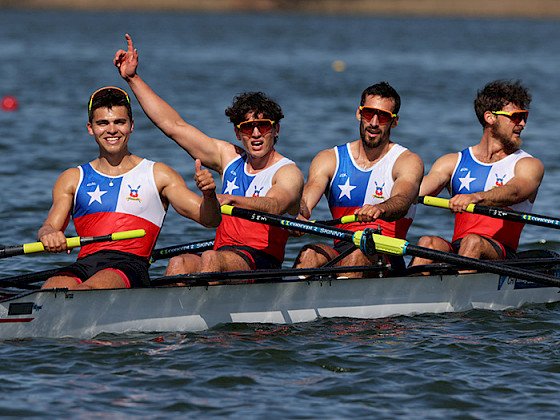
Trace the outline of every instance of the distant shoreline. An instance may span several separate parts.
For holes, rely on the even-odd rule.
[[[217,13],[224,12],[297,12],[319,14],[333,14],[415,16],[468,17],[536,18],[541,19],[560,19],[560,0],[467,0],[463,1],[451,0],[0,0],[0,9],[37,10],[123,11],[162,11],[205,12]]]

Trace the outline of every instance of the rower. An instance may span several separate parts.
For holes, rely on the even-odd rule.
[[[527,88],[518,81],[497,80],[487,84],[477,95],[474,105],[476,115],[483,128],[483,135],[480,142],[459,152],[445,155],[437,160],[421,184],[420,195],[436,196],[446,187],[450,193],[449,208],[455,215],[455,229],[451,243],[438,236],[424,236],[418,241],[418,246],[449,252],[453,252],[473,258],[492,260],[514,258],[524,223],[494,218],[465,211],[470,204],[508,208],[526,213],[531,210],[544,174],[543,163],[521,149],[521,134],[527,123],[531,98]],[[424,258],[415,258],[410,265],[431,264],[432,260]]]
[[[337,226],[352,231],[381,227],[382,235],[404,239],[414,217],[416,200],[423,173],[423,163],[418,155],[390,140],[391,129],[397,126],[399,119],[398,114],[401,102],[399,94],[386,82],[371,85],[362,92],[361,103],[356,112],[356,117],[360,124],[360,139],[320,152],[313,160],[310,166],[308,180],[304,189],[300,213],[302,218],[308,219],[323,195],[327,198],[334,219],[355,214],[357,222]],[[333,248],[325,244],[313,244],[303,247],[295,261],[295,268],[308,268],[321,266],[336,258],[346,255],[336,264],[344,266],[377,264],[381,257],[382,263],[390,262],[394,269],[404,269],[404,262],[401,257],[381,255],[366,255],[348,242],[335,241]],[[349,276],[362,275],[349,272]]]
[[[182,119],[173,108],[153,92],[137,73],[138,55],[131,38],[127,33],[127,51],[118,50],[115,55],[114,62],[124,80],[128,83],[147,115],[153,123],[195,159],[200,159],[203,165],[218,172],[222,177],[222,194],[218,196],[221,203],[269,212],[279,215],[286,214],[296,215],[299,210],[301,194],[303,187],[303,175],[294,162],[281,155],[275,148],[283,115],[280,106],[261,92],[247,92],[236,97],[231,107],[225,110],[233,126],[235,135],[243,147],[210,137]],[[285,247],[289,234],[287,230],[225,216],[217,230],[214,250],[205,252],[200,255],[188,254],[172,258],[167,268],[166,275],[174,275],[193,272],[205,272],[280,268],[284,258]]]
[[[75,263],[61,269],[44,283],[43,288],[96,289],[140,287],[149,285],[148,260],[156,242],[169,204],[180,214],[208,227],[216,227],[221,221],[220,207],[215,191],[216,185],[209,171],[201,168],[200,160],[196,162],[195,182],[202,193],[202,198],[187,188],[183,179],[170,167],[163,163],[140,158],[129,151],[128,146],[134,123],[129,98],[126,92],[116,87],[105,87],[94,92],[88,103],[88,132],[95,140],[99,149],[99,155],[95,160],[75,168],[68,169],[59,176],[53,188],[53,203],[46,220],[38,233],[38,238],[48,252],[67,252],[67,243],[64,231],[72,215],[77,234],[82,237],[106,235],[117,231],[142,228],[147,234],[141,239],[96,243],[82,247]]]

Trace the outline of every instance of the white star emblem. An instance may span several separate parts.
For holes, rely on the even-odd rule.
[[[97,185],[96,188],[96,190],[92,192],[87,192],[88,195],[90,195],[90,200],[88,204],[88,206],[92,204],[95,201],[99,202],[101,205],[102,203],[101,197],[108,192],[106,191],[100,191],[99,185]]]
[[[469,192],[470,190],[470,183],[477,179],[478,178],[471,178],[471,172],[469,171],[466,176],[467,177],[461,178],[459,178],[461,184],[459,188],[459,192],[460,191],[464,188],[466,188]]]
[[[224,192],[224,194],[229,194],[231,195],[234,190],[239,188],[240,187],[235,184],[237,178],[235,177],[233,181],[231,181],[227,180],[227,186]]]
[[[351,191],[357,187],[355,186],[350,185],[350,181],[349,178],[347,178],[346,183],[342,185],[338,185],[338,186],[341,190],[341,192],[339,198],[339,199],[345,196],[349,199],[351,199]]]

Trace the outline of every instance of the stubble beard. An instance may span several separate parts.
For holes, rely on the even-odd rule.
[[[386,141],[389,137],[390,129],[383,133],[382,133],[373,140],[368,137],[368,133],[363,124],[360,124],[360,135],[362,143],[365,149],[376,149]]]

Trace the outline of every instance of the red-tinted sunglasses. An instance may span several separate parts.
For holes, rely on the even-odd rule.
[[[252,135],[254,128],[258,128],[259,132],[263,135],[267,133],[272,130],[275,121],[268,119],[256,119],[254,120],[250,120],[242,122],[236,126],[240,132],[246,135]]]
[[[378,117],[379,124],[386,124],[393,120],[398,115],[391,112],[383,109],[372,107],[364,106],[360,106],[359,109],[363,118],[367,121],[370,121],[376,114]]]
[[[499,115],[503,115],[508,117],[513,123],[517,125],[521,123],[521,121],[523,121],[527,122],[528,118],[529,112],[528,110],[520,110],[511,112],[499,111],[492,111],[491,110],[492,114]]]

